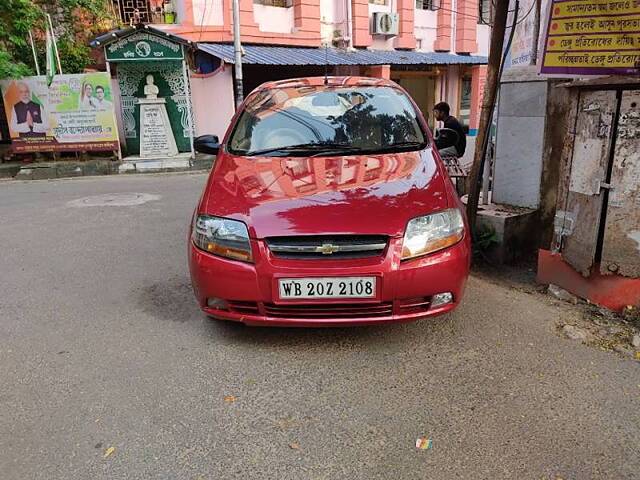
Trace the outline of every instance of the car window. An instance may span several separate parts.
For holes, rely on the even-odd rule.
[[[416,111],[409,99],[401,90],[391,87],[350,88],[346,87],[305,86],[264,90],[251,97],[240,116],[228,143],[229,152],[240,155],[248,155],[265,150],[273,150],[266,155],[280,155],[279,148],[305,146],[349,146],[352,153],[386,151],[395,146],[405,150],[423,148],[426,138],[419,124]],[[304,149],[287,151],[287,155],[303,155],[307,153]]]

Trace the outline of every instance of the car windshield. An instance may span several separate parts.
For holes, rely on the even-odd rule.
[[[263,90],[258,92],[250,99],[241,115],[231,136],[228,146],[230,152],[237,155],[290,156],[357,154],[417,150],[426,146],[425,136],[418,121],[416,111],[409,99],[401,90],[391,87],[356,87],[297,86]]]

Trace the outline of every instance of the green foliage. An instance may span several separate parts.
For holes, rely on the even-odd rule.
[[[30,67],[21,62],[15,63],[9,52],[5,51],[0,51],[0,79],[7,78],[17,78],[32,75],[33,73]]]
[[[5,0],[0,11],[0,78],[29,75],[34,73],[33,63],[29,62],[30,56],[28,55],[29,49],[28,32],[35,29],[44,24],[44,15],[42,9],[31,0]]]
[[[492,246],[501,243],[501,238],[492,228],[484,226],[477,226],[473,238],[473,253],[474,257],[484,259],[482,260],[487,260],[487,253]]]
[[[51,13],[63,73],[80,73],[91,64],[89,41],[98,34],[110,29],[114,24],[109,0],[60,0],[36,3],[32,0],[4,0],[7,5],[0,8],[0,78],[13,78],[36,74],[29,42],[29,30],[33,34],[41,68],[44,69],[46,26],[46,13]]]
[[[63,73],[81,73],[92,61],[89,55],[90,47],[83,43],[78,43],[70,41],[68,37],[61,39],[58,43],[58,47],[62,69]]]

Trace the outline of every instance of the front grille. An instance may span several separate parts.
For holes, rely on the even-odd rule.
[[[290,259],[347,259],[377,257],[383,254],[389,240],[388,236],[374,235],[336,235],[334,236],[303,236],[271,237],[266,239],[267,245],[275,257]]]
[[[266,315],[270,317],[283,318],[316,318],[320,319],[343,318],[382,317],[393,315],[393,305],[390,301],[382,303],[366,304],[301,304],[279,305],[265,303],[264,306]]]
[[[250,314],[259,315],[259,308],[257,302],[243,301],[228,301],[228,307],[231,312],[243,314]]]
[[[416,298],[411,298],[398,301],[398,308],[401,313],[408,313],[412,312],[425,311],[429,309],[431,302],[429,297],[418,297]]]

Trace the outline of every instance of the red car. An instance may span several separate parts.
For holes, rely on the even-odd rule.
[[[192,220],[189,238],[189,263],[194,291],[202,310],[209,316],[253,325],[326,326],[385,323],[417,320],[453,310],[461,301],[470,265],[470,238],[463,208],[433,142],[429,128],[416,105],[402,88],[391,81],[356,77],[318,77],[266,83],[251,93],[237,112],[221,144],[214,135],[198,137],[194,145],[198,151],[218,156]]]

